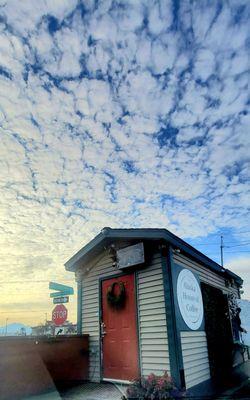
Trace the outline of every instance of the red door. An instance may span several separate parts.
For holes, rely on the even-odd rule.
[[[126,380],[131,381],[139,377],[138,362],[138,349],[137,328],[137,324],[136,320],[137,316],[135,289],[134,274],[130,274],[102,281],[102,313],[103,331],[106,332],[103,336],[102,342],[103,356],[103,378],[108,379]],[[107,300],[107,291],[114,282],[123,283],[125,288],[125,301],[122,308],[117,308],[109,304]],[[118,285],[115,285],[115,289],[118,289]]]

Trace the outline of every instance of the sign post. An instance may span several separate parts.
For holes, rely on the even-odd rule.
[[[74,290],[72,287],[54,282],[49,282],[49,288],[50,290],[54,290],[55,292],[50,293],[50,298],[52,298],[54,304],[57,304],[55,308],[53,309],[52,314],[52,322],[57,326],[61,326],[67,319],[68,315],[68,311],[67,308],[61,303],[65,303],[69,302],[69,295],[73,295],[74,294]]]

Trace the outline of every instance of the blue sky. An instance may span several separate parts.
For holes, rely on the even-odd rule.
[[[164,227],[185,239],[215,260],[219,261],[220,234],[224,234],[225,247],[225,265],[246,279],[245,297],[250,299],[249,268],[250,255],[249,198],[249,30],[249,4],[248,0],[200,1],[88,1],[64,0],[58,1],[0,0],[0,173],[1,257],[0,261],[3,302],[6,310],[29,306],[33,309],[45,309],[45,297],[36,298],[39,284],[10,284],[13,280],[35,281],[43,279],[73,280],[73,275],[64,272],[63,263],[105,226],[118,227]],[[42,291],[47,294],[45,282]]]

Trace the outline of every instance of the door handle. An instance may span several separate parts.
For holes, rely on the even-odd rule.
[[[106,334],[106,332],[105,329],[106,327],[103,321],[101,324],[101,336],[103,339]]]

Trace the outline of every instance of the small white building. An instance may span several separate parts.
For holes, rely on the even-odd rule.
[[[61,335],[68,335],[77,334],[77,325],[72,323],[68,321],[65,321],[62,325],[58,326],[57,327],[53,321],[47,321],[45,322],[47,323],[32,327],[32,331],[31,335],[34,336],[55,336],[60,334]]]
[[[160,375],[167,370],[178,385],[197,392],[206,390],[222,368],[220,358],[224,356],[224,364],[230,359],[229,346],[232,341],[232,332],[228,306],[228,294],[233,293],[238,297],[243,282],[241,278],[213,261],[178,237],[164,229],[118,229],[104,228],[100,233],[68,261],[65,266],[68,271],[74,271],[78,285],[78,333],[89,334],[90,352],[89,379],[94,382],[107,381],[129,382],[140,375],[146,376],[152,373]]]

